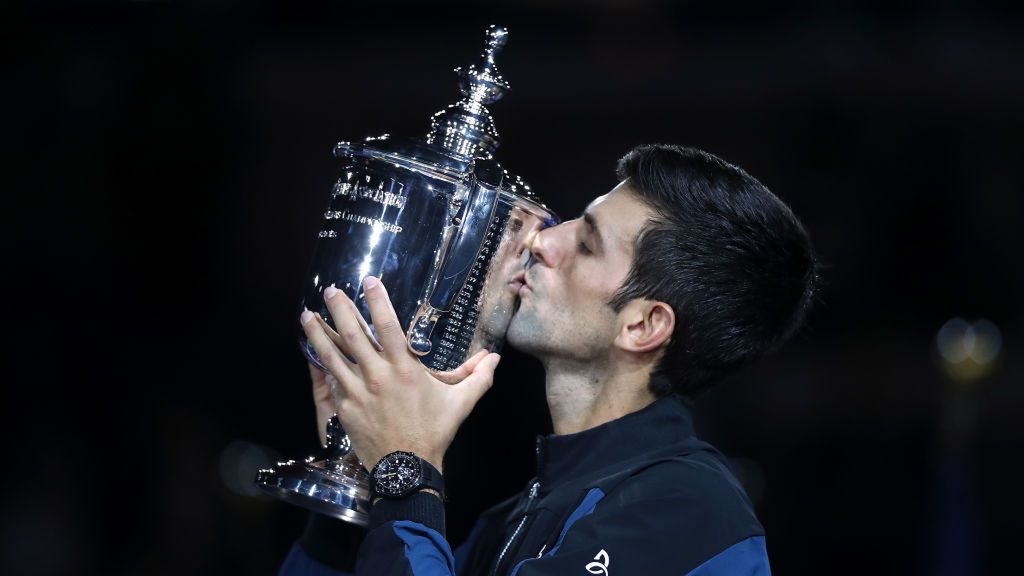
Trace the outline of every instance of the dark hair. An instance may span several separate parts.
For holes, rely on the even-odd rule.
[[[676,312],[675,329],[654,373],[668,378],[652,378],[651,391],[659,397],[671,394],[692,398],[741,367],[780,347],[801,325],[818,283],[818,267],[807,232],[789,208],[766,187],[742,169],[702,150],[668,145],[644,145],[633,149],[618,162],[616,173],[656,214],[637,236],[630,273],[609,304],[618,312],[632,299],[643,298],[665,302]]]

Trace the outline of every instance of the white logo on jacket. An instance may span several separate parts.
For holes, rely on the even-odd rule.
[[[610,559],[608,553],[602,548],[594,558],[594,561],[586,565],[586,570],[592,574],[609,576],[608,566],[610,565]]]

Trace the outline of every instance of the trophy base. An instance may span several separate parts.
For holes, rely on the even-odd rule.
[[[338,460],[309,458],[303,462],[289,461],[279,463],[271,468],[258,471],[255,482],[265,492],[277,498],[312,511],[365,527],[369,519],[369,475],[352,453]]]

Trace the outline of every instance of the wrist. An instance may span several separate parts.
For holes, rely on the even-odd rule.
[[[440,456],[421,456],[425,461],[436,469],[438,473],[443,475],[444,472],[443,467],[443,454]]]

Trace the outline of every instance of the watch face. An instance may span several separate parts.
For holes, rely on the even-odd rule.
[[[374,468],[373,475],[376,486],[376,491],[380,494],[386,496],[401,496],[416,487],[420,483],[421,472],[419,459],[413,454],[406,452],[394,452],[384,457]]]

